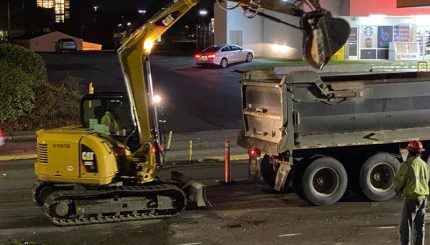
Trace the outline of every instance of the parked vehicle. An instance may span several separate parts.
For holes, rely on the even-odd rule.
[[[69,38],[62,38],[64,39],[59,39],[55,44],[55,48],[56,52],[69,51],[75,51],[77,50],[77,46],[75,41],[73,39]]]
[[[218,65],[224,68],[233,63],[244,62],[251,62],[254,57],[254,51],[249,49],[245,49],[241,47],[236,45],[225,44],[223,45],[214,45],[207,48],[202,51],[202,52],[195,54],[194,58],[197,65]]]
[[[394,175],[398,170],[401,161],[405,159],[407,151],[402,150],[411,139],[421,140],[427,150],[422,157],[428,159],[430,148],[430,73],[421,72],[381,74],[372,73],[347,75],[325,74],[318,75],[312,71],[291,72],[281,78],[275,74],[267,71],[256,71],[245,74],[242,84],[242,104],[244,124],[238,139],[238,144],[248,149],[252,160],[257,159],[256,154],[260,151],[265,154],[260,163],[261,174],[265,181],[279,191],[292,182],[296,192],[300,197],[314,205],[327,205],[335,203],[341,199],[348,185],[373,201],[383,201],[392,198],[395,194],[393,185]]]

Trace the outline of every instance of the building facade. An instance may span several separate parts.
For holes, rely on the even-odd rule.
[[[92,0],[2,0],[0,3],[0,37],[6,33],[12,39],[25,35],[27,36],[32,35],[36,36],[48,32],[58,30],[75,35],[81,34],[82,26],[92,21]]]
[[[342,57],[351,60],[366,60],[387,59],[395,57],[403,59],[430,59],[430,7],[410,8],[397,7],[397,0],[388,0],[368,1],[364,5],[362,0],[320,0],[321,6],[329,11],[335,16],[343,18],[349,22],[351,27],[351,36],[342,51]],[[258,56],[298,59],[302,59],[302,31],[258,16],[250,20],[244,17],[241,9],[230,11],[224,11],[215,4],[215,43],[232,43],[241,45],[255,50]],[[286,15],[271,11],[264,10],[265,13],[299,26],[299,19],[295,17]],[[390,52],[397,55],[390,56]],[[398,0],[400,5],[403,0]],[[408,1],[409,4],[416,1]]]

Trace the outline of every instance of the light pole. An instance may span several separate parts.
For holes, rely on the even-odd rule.
[[[202,18],[206,17],[208,13],[208,11],[204,9],[200,9],[202,10],[199,10],[199,14],[200,18],[199,18],[202,23],[203,24],[204,24],[202,20]]]
[[[199,22],[196,26],[196,50],[202,50],[206,45],[206,35],[204,35],[205,31],[206,28],[205,28],[203,20],[204,17],[207,16],[208,12],[206,9],[200,9],[198,12],[199,18]]]

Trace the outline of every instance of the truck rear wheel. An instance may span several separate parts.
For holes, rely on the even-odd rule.
[[[311,162],[306,168],[303,173],[302,182],[301,180],[303,194],[308,202],[315,205],[328,205],[333,204],[340,200],[346,191],[348,179],[346,171],[342,164],[334,158],[328,157],[321,157]]]
[[[270,160],[270,159],[269,155],[265,155],[261,161],[260,168],[261,175],[266,183],[271,187],[273,188],[276,179],[277,169],[274,169],[273,164]]]
[[[398,171],[400,164],[399,160],[392,155],[388,153],[379,153],[374,155],[367,159],[361,168],[360,173],[360,186],[363,193],[366,197],[373,201],[382,201],[390,199],[395,196],[395,192],[393,183],[395,174]]]

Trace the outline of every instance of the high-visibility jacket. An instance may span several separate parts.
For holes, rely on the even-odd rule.
[[[395,189],[397,193],[401,193],[402,196],[407,199],[415,199],[429,195],[429,178],[427,164],[418,156],[411,156],[403,163],[402,163],[398,172],[395,176],[394,183]]]
[[[103,116],[101,120],[101,124],[102,124],[106,125],[109,129],[109,131],[113,132],[119,130],[119,126],[118,122],[117,122],[112,114],[108,111],[106,111],[104,116]]]

